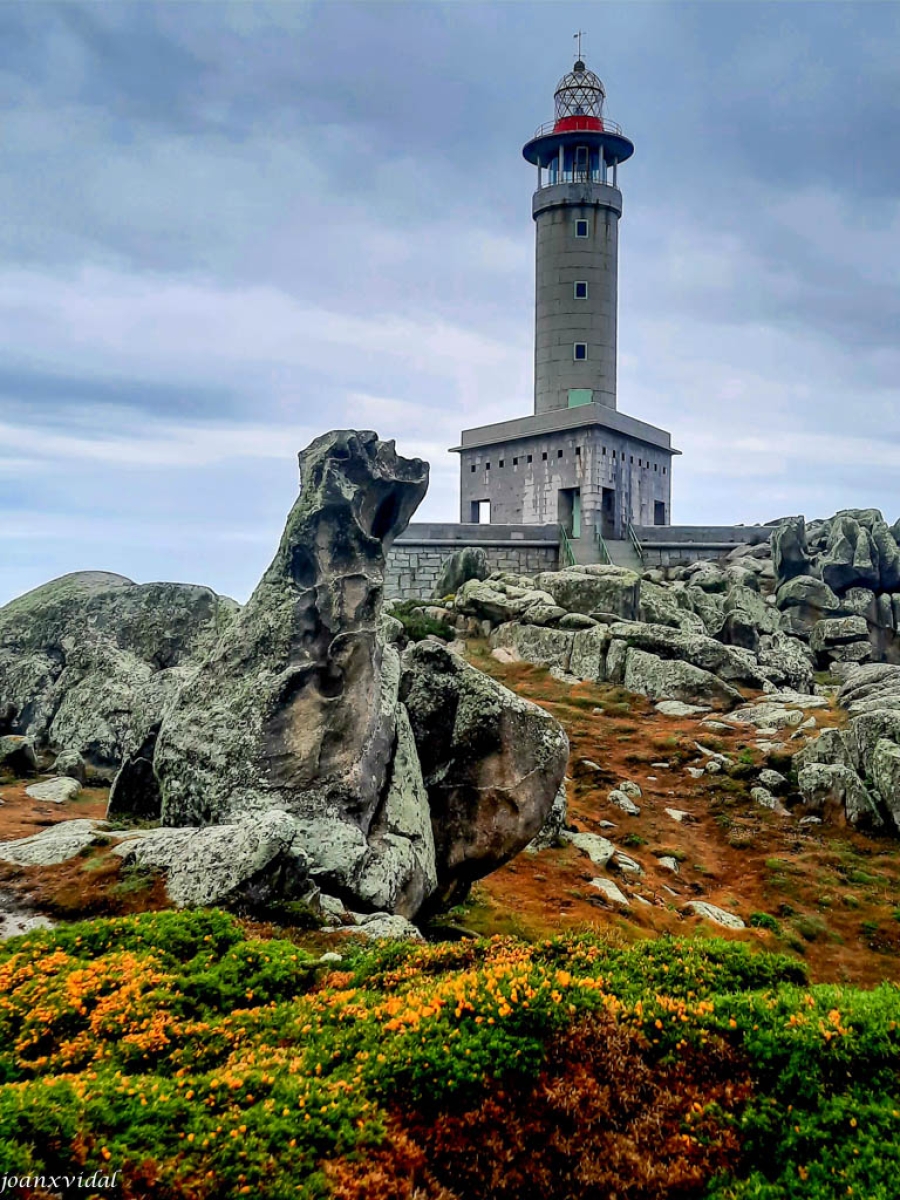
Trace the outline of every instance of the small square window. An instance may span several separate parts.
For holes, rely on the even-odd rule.
[[[573,356],[575,361],[583,361],[587,359],[587,343],[575,342],[573,349]]]
[[[472,464],[470,469],[471,469],[472,474],[476,472],[476,465]]]
[[[577,219],[575,223],[575,236],[578,238],[587,238],[589,235],[589,222],[585,219]]]
[[[576,447],[575,449],[575,453],[576,457],[580,457],[581,453],[581,447]]]
[[[490,462],[486,462],[485,464],[485,468],[486,470],[490,470],[491,465]]]
[[[588,283],[585,281],[576,281],[574,284],[574,298],[577,300],[586,300],[588,297]]]
[[[513,461],[513,466],[515,467],[517,466],[519,462],[519,458],[518,457],[514,457],[512,461]]]
[[[533,460],[533,456],[532,454],[528,454],[526,460],[526,464],[531,464]]]
[[[667,473],[667,469],[664,465],[663,470],[662,474],[663,473],[665,476]]]
[[[542,452],[542,461],[547,461],[548,457],[548,453],[545,451],[546,452]]]
[[[602,446],[602,454],[604,457],[607,453],[607,448],[604,446]]]
[[[564,450],[560,449],[557,452],[557,458],[562,460],[563,456],[563,451]]]
[[[505,460],[501,459],[498,463],[498,467],[501,469],[504,468],[505,462]]]
[[[630,457],[630,464],[633,464],[634,462],[634,458],[632,454]]]

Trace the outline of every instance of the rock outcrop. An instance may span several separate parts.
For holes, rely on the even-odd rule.
[[[238,605],[206,588],[191,585],[159,583],[139,585],[124,577],[100,572],[85,572],[64,576],[0,607],[0,706],[10,732],[29,737],[38,751],[78,753],[93,772],[112,778],[124,756],[137,750],[197,663],[234,619]]]

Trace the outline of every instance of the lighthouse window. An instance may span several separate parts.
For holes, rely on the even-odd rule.
[[[587,344],[585,343],[576,342],[573,349],[574,361],[583,361],[587,359]]]
[[[557,458],[562,460],[563,456],[563,451],[564,450],[560,449],[557,452]]]
[[[476,465],[472,464],[470,469],[471,469],[472,474],[476,472]]]
[[[585,219],[578,219],[575,223],[575,236],[579,238],[587,238],[589,235],[589,222]]]
[[[546,452],[542,452],[542,461],[547,461],[548,457],[548,453],[545,451]]]
[[[577,300],[586,300],[588,297],[588,283],[585,281],[576,281],[574,284],[574,298]]]
[[[505,464],[505,460],[501,459],[500,458],[498,465],[500,469],[503,469]]]
[[[526,460],[527,464],[531,464],[533,460],[533,456],[532,454],[528,454],[526,458]]]
[[[514,467],[518,466],[519,461],[519,457],[514,457],[513,460],[513,465]]]

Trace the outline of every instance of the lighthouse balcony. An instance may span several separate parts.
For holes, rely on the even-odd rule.
[[[539,126],[533,135],[532,141],[554,133],[569,132],[605,132],[624,137],[622,127],[605,116],[601,118],[585,115],[583,116],[569,116],[546,122]]]

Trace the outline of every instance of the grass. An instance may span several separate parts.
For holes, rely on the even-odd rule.
[[[123,1200],[213,1200],[250,1195],[279,1200],[366,1197],[430,1200],[569,1200],[573,1178],[584,1195],[611,1195],[625,1177],[633,1200],[661,1200],[676,1194],[712,1200],[835,1200],[848,1195],[893,1200],[900,1163],[900,988],[889,983],[871,990],[808,984],[802,963],[735,942],[662,938],[629,946],[591,934],[571,934],[530,944],[511,937],[428,945],[340,942],[341,962],[326,966],[293,941],[257,938],[225,913],[161,913],[40,930],[0,946],[0,1155],[20,1173],[118,1171]],[[757,912],[750,923],[778,935],[776,918]],[[470,920],[477,902],[455,910]]]

